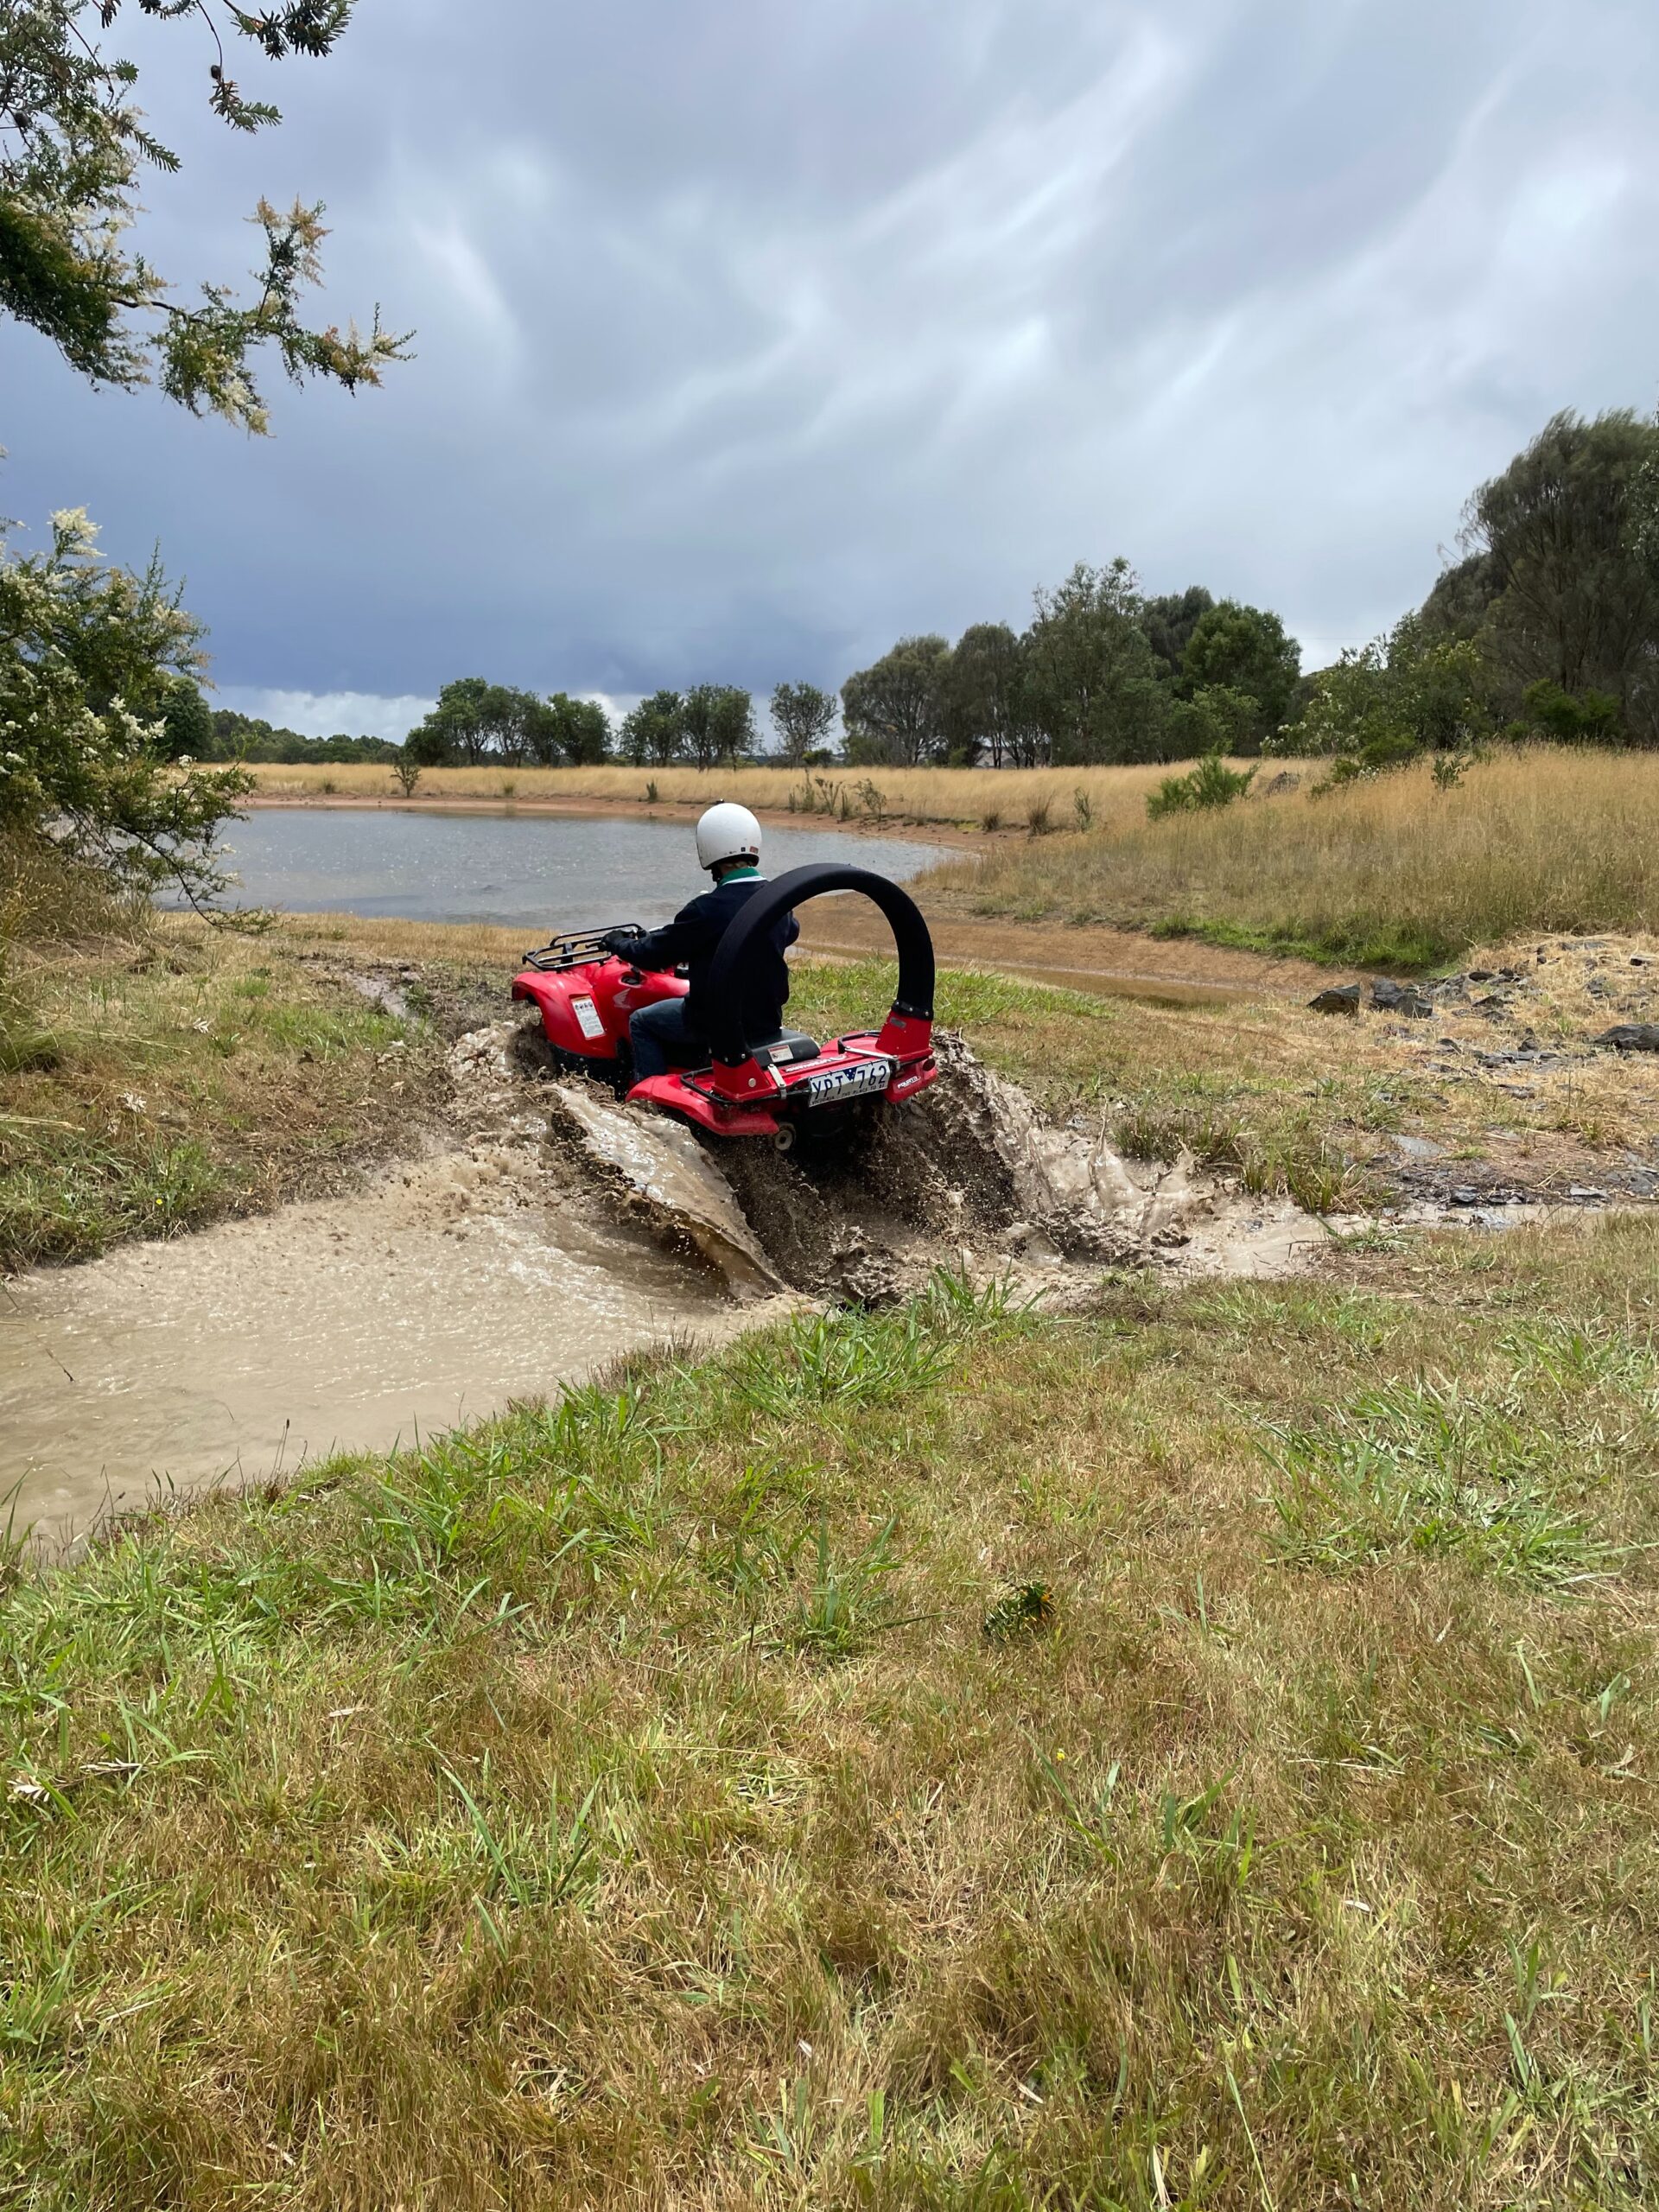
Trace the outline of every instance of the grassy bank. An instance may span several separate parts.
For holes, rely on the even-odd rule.
[[[1172,1160],[1184,1149],[1260,1193],[1286,1192],[1314,1211],[1342,1211],[1382,1198],[1401,1161],[1396,1139],[1437,1147],[1446,1186],[1470,1180],[1548,1197],[1611,1176],[1633,1158],[1659,1169],[1659,1066],[1643,1056],[1586,1052],[1586,1040],[1615,1020],[1649,1018],[1659,941],[1620,940],[1599,952],[1554,939],[1539,961],[1532,943],[1484,954],[1492,968],[1521,969],[1501,1005],[1483,988],[1441,1005],[1432,1025],[1376,1016],[1338,1024],[1298,1003],[1177,1006],[1091,996],[985,974],[941,974],[938,1001],[942,1020],[963,1030],[981,1056],[1062,1118],[1084,1117],[1130,1155]],[[798,969],[791,1014],[817,1034],[860,1025],[892,995],[894,970],[873,962]],[[1518,1072],[1501,1054],[1529,1041],[1560,1058]]]
[[[983,830],[1027,830],[1034,810],[1043,830],[1076,829],[1080,801],[1092,826],[1117,830],[1144,817],[1146,796],[1169,771],[1162,766],[990,772],[947,769],[798,770],[761,766],[715,770],[605,766],[589,768],[433,768],[422,771],[415,804],[442,800],[519,804],[591,802],[635,810],[646,803],[688,810],[728,798],[763,810],[815,812],[833,820],[933,823]],[[263,763],[251,769],[261,793],[270,798],[336,798],[403,803],[391,770],[378,766],[291,766]]]
[[[798,1321],[708,1363],[676,1359],[385,1460],[341,1461],[296,1487],[148,1526],[52,1580],[16,1581],[0,1616],[4,1732],[0,2190],[37,2208],[632,2206],[1131,2207],[1645,2205],[1659,2183],[1651,2010],[1659,1922],[1653,1573],[1659,1420],[1654,1224],[1611,1220],[1576,1232],[1346,1260],[1321,1284],[1173,1290],[1125,1280],[1082,1317],[1047,1321],[947,1285],[915,1309]]]
[[[229,1212],[251,1211],[332,1187],[368,1154],[406,1142],[431,1103],[442,1053],[423,1027],[386,1014],[279,931],[257,936],[136,913],[77,918],[73,929],[8,939],[10,1002],[0,1055],[0,1267],[89,1256],[128,1236],[174,1234]]]
[[[1224,811],[1128,823],[1115,834],[1060,837],[1014,846],[981,860],[948,863],[925,880],[929,889],[960,895],[975,912],[1198,934],[1220,944],[1400,969],[1430,968],[1474,945],[1495,944],[1529,931],[1650,930],[1659,925],[1659,758],[1540,747],[1477,764],[1455,789],[1438,790],[1426,766],[1311,798],[1307,780],[1283,795],[1247,800]]]

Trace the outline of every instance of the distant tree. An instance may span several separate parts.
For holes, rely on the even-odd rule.
[[[1493,594],[1480,637],[1504,683],[1509,704],[1532,684],[1548,681],[1573,697],[1599,691],[1618,700],[1624,728],[1641,743],[1659,742],[1659,572],[1647,555],[1649,489],[1659,465],[1659,426],[1624,410],[1586,420],[1570,412],[1558,415],[1503,474],[1478,488],[1468,507],[1464,543],[1472,555],[1486,556]]]
[[[640,701],[624,720],[619,736],[619,749],[623,759],[635,765],[667,765],[681,756],[684,749],[683,702],[677,690],[662,690]]]
[[[835,723],[837,709],[835,697],[810,683],[780,683],[774,690],[769,704],[770,717],[780,740],[780,755],[785,765],[803,766],[810,753],[822,748]]]
[[[1182,593],[1145,598],[1141,603],[1139,623],[1157,659],[1161,677],[1173,683],[1179,677],[1187,645],[1199,619],[1216,604],[1212,593],[1195,584]]]
[[[268,721],[221,708],[210,714],[211,740],[206,750],[194,757],[220,760],[298,764],[331,762],[390,762],[402,756],[402,747],[374,736],[338,734],[326,738],[308,737],[286,728],[273,728]]]
[[[242,771],[175,766],[168,750],[164,715],[175,685],[200,670],[199,630],[155,563],[142,575],[102,563],[96,552],[96,531],[81,510],[54,514],[51,551],[21,558],[0,545],[0,836],[48,843],[140,890],[170,880],[194,901],[211,896],[224,882],[213,855],[217,829],[250,785]]]
[[[1272,736],[1265,749],[1281,754],[1332,755],[1338,776],[1374,772],[1403,764],[1421,754],[1467,752],[1495,734],[1491,672],[1475,642],[1427,634],[1418,618],[1410,615],[1388,634],[1313,675],[1311,702],[1299,721]]]
[[[1181,664],[1181,688],[1189,696],[1206,688],[1220,686],[1255,701],[1257,709],[1254,730],[1244,734],[1251,749],[1282,723],[1289,711],[1300,673],[1300,651],[1275,613],[1224,600],[1205,611],[1193,626]]]
[[[198,684],[190,677],[180,675],[167,685],[161,704],[161,749],[170,760],[207,761],[213,758],[215,747],[214,716]]]
[[[703,683],[692,688],[683,695],[681,703],[681,724],[685,748],[696,766],[704,769],[720,761],[729,764],[750,755],[756,743],[751,695],[739,687]]]
[[[493,760],[513,765],[558,756],[548,729],[548,709],[533,693],[492,683],[479,677],[454,680],[441,689],[435,708],[405,739],[404,753],[422,766],[481,765]]]
[[[404,754],[422,766],[448,766],[461,763],[473,764],[481,758],[484,700],[491,687],[484,677],[461,678],[442,687],[435,707],[405,736]]]
[[[1060,587],[1035,594],[1036,614],[1026,640],[1027,690],[1033,719],[1046,737],[1049,756],[1056,764],[1111,763],[1154,760],[1167,757],[1166,701],[1152,648],[1139,625],[1140,601],[1133,569],[1121,558],[1097,570],[1080,563]]]
[[[404,342],[381,331],[378,311],[370,334],[308,327],[300,318],[298,294],[321,281],[321,206],[297,201],[284,213],[261,199],[252,219],[262,233],[263,259],[251,298],[238,304],[228,286],[207,283],[194,306],[172,299],[168,286],[125,239],[140,211],[140,172],[176,173],[178,158],[149,134],[132,93],[139,73],[130,62],[106,56],[95,40],[112,27],[121,0],[15,0],[0,8],[0,310],[36,328],[90,381],[131,389],[157,375],[163,391],[196,413],[207,409],[253,432],[268,427],[250,359],[260,346],[272,346],[290,378],[321,376],[350,388],[378,383],[384,367],[404,356]],[[328,55],[348,23],[351,0],[296,0],[256,12],[213,0],[139,0],[143,13],[163,19],[200,17],[212,41],[208,105],[230,127],[247,133],[281,121],[274,106],[245,99],[226,67],[220,29],[251,40],[270,58]]]
[[[593,765],[609,758],[612,732],[604,707],[597,701],[573,697],[562,691],[552,694],[545,703],[544,738],[555,747],[546,757],[575,766]]]
[[[931,634],[902,639],[880,660],[847,679],[841,692],[848,759],[851,762],[913,766],[941,759],[948,741],[946,680],[950,650],[944,637]]]
[[[1015,760],[1023,724],[1026,654],[1022,641],[1006,623],[973,625],[963,632],[951,653],[945,680],[946,718],[951,754],[969,763],[983,757],[996,769]]]

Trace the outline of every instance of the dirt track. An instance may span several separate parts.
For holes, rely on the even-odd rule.
[[[1100,925],[1025,925],[953,912],[950,902],[928,893],[925,877],[912,887],[926,915],[939,963],[944,966],[985,969],[1093,994],[1211,1004],[1272,995],[1302,1000],[1345,977],[1313,963],[1215,947],[1192,938],[1164,939]],[[845,899],[818,902],[801,911],[802,944],[808,950],[854,957],[890,954],[891,942],[884,918],[865,903]]]

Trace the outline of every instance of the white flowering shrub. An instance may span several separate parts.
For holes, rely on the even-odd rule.
[[[199,630],[155,562],[143,575],[104,563],[98,556],[96,529],[80,509],[54,515],[50,551],[20,555],[0,533],[0,837],[48,840],[73,859],[96,863],[137,888],[170,881],[197,903],[223,885],[213,853],[217,829],[251,784],[243,771],[169,763],[162,716],[169,686],[201,665]]]

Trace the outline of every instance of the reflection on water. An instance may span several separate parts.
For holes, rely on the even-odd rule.
[[[231,824],[225,843],[227,864],[236,874],[233,903],[303,912],[339,911],[365,916],[570,929],[631,920],[659,924],[707,884],[696,868],[690,823],[624,817],[457,816],[404,810],[260,809]],[[767,827],[765,864],[770,875],[812,861],[850,861],[903,881],[945,855],[938,847],[833,831]]]

